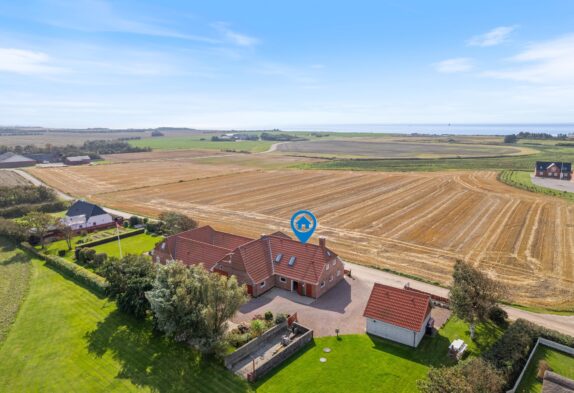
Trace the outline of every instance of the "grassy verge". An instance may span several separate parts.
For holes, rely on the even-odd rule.
[[[182,345],[176,344],[153,334],[150,322],[139,321],[117,311],[115,304],[106,299],[102,299],[48,268],[41,262],[34,260],[32,278],[27,298],[22,306],[12,329],[0,351],[0,392],[28,392],[32,391],[53,392],[73,391],[78,392],[182,392],[186,391],[209,392],[243,392],[251,390],[248,385],[223,368],[220,364]]]
[[[275,142],[266,141],[212,142],[208,137],[197,135],[186,137],[172,137],[150,138],[128,141],[132,146],[141,147],[149,147],[156,150],[195,149],[222,150],[226,150],[231,149],[239,151],[258,152],[266,151]],[[206,140],[200,140],[200,138],[206,138]]]
[[[539,186],[533,183],[531,179],[531,172],[505,170],[499,174],[499,180],[509,185],[529,191],[562,198],[574,202],[574,193],[571,193],[564,191],[555,190]]]
[[[493,325],[481,325],[477,331],[477,342],[470,342],[468,325],[453,317],[435,337],[425,337],[417,349],[367,335],[354,335],[317,338],[299,354],[257,384],[258,392],[272,393],[297,391],[310,392],[417,392],[416,381],[425,378],[430,367],[450,365],[454,362],[447,355],[448,347],[451,341],[457,338],[461,338],[468,342],[473,355],[478,355],[498,338],[503,331]],[[318,360],[323,357],[328,360],[324,364]],[[330,354],[322,351],[327,347],[331,349]]]
[[[569,355],[544,346],[539,346],[531,361],[517,390],[517,393],[537,393],[542,391],[542,383],[537,377],[539,361],[543,360],[546,361],[550,367],[552,371],[570,379],[574,378],[574,356]]]
[[[19,309],[25,297],[29,285],[31,268],[30,260],[27,254],[16,248],[16,246],[5,238],[0,237],[0,348],[4,339],[7,335],[15,319]]]

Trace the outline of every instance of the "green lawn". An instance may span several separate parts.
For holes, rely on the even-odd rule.
[[[72,250],[68,250],[68,248],[65,240],[60,240],[47,244],[45,251],[48,254],[53,255],[57,255],[58,250],[66,250],[65,258],[73,262],[74,258],[74,251],[73,251],[76,246],[78,241],[82,240],[84,243],[116,235],[116,229],[112,228],[87,234],[83,236],[75,236],[72,240]],[[132,231],[132,229],[127,229],[122,227],[120,230],[120,234],[128,231]],[[39,245],[37,248],[40,249]]]
[[[22,251],[16,248],[14,244],[4,238],[0,237],[0,348],[17,314],[19,307],[23,301],[29,285],[31,266],[27,255]]]
[[[452,365],[453,361],[447,355],[448,347],[451,341],[460,337],[467,343],[472,354],[477,355],[489,346],[502,334],[502,330],[491,324],[480,326],[477,332],[477,344],[470,341],[467,324],[453,317],[435,337],[425,337],[417,349],[412,348],[368,335],[355,335],[316,338],[304,351],[286,363],[276,371],[258,383],[258,392],[271,393],[300,391],[309,392],[417,392],[416,381],[425,378],[430,366]],[[322,352],[325,346],[333,350],[329,353]],[[328,362],[322,363],[318,360],[324,356]]]
[[[0,351],[0,392],[128,392],[132,391],[159,392],[249,392],[250,387],[215,362],[182,345],[175,344],[153,334],[150,323],[138,321],[117,311],[114,303],[97,296],[45,266],[42,262],[35,260],[32,265],[32,277],[28,294],[19,312],[16,320]]]
[[[141,234],[130,237],[121,239],[121,246],[123,255],[132,254],[141,254],[150,251],[154,248],[155,244],[163,240],[163,236],[153,236],[146,234]],[[93,247],[97,253],[106,253],[110,257],[120,257],[118,241],[114,241]]]
[[[196,135],[187,137],[173,137],[147,138],[139,140],[132,140],[128,142],[133,146],[140,147],[149,147],[153,149],[162,150],[187,149],[195,149],[222,150],[231,149],[239,151],[260,152],[268,150],[274,142],[268,141],[264,141],[214,142],[210,141],[211,136],[204,136]],[[199,138],[206,138],[203,141]]]
[[[560,352],[545,346],[539,346],[531,361],[517,390],[517,393],[534,393],[541,392],[542,388],[542,383],[537,379],[538,365],[541,360],[545,360],[553,371],[567,378],[574,379],[574,356]]]
[[[562,198],[570,201],[574,201],[574,193],[556,190],[539,186],[534,184],[531,179],[532,171],[527,172],[523,171],[517,171],[505,170],[500,175],[499,179],[503,182],[512,186],[529,191]]]

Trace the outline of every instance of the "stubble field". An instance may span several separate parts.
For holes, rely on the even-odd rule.
[[[319,222],[318,234],[326,236],[331,247],[345,259],[391,269],[448,284],[453,263],[458,258],[470,261],[509,286],[512,300],[523,304],[566,308],[574,305],[574,258],[572,254],[574,229],[574,210],[571,204],[558,199],[525,192],[500,183],[495,172],[391,173],[330,171],[264,170],[237,164],[221,165],[195,161],[165,161],[114,164],[89,167],[43,168],[29,169],[33,174],[63,191],[114,208],[153,216],[166,209],[178,210],[219,229],[253,237],[279,230],[290,232],[289,220],[293,212],[300,209],[309,209],[317,215]]]

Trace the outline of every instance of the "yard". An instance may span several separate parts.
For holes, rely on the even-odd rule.
[[[155,246],[155,244],[163,240],[163,236],[154,236],[147,234],[138,235],[121,239],[121,245],[122,253],[124,256],[128,254],[142,254],[151,251]],[[110,257],[120,257],[119,246],[117,241],[113,241],[108,243],[102,244],[92,248],[98,253],[106,253]]]
[[[310,392],[417,392],[416,381],[425,378],[430,366],[450,365],[454,363],[447,355],[448,347],[451,341],[457,338],[464,339],[473,354],[478,355],[498,338],[503,331],[491,324],[479,326],[477,332],[478,343],[471,342],[467,325],[453,317],[435,337],[426,337],[416,349],[367,335],[348,335],[339,337],[325,337],[317,338],[304,350],[258,384],[258,392],[270,393],[299,391]],[[331,353],[324,353],[323,348],[331,348]],[[328,359],[324,364],[318,360],[322,357]]]
[[[114,303],[105,298],[101,298],[50,269],[36,259],[31,264],[32,272],[29,293],[5,342],[0,348],[0,392],[29,392],[33,391],[52,392],[72,391],[79,392],[128,392],[132,391],[155,392],[244,392],[252,389],[213,360],[209,359],[186,347],[172,343],[152,333],[151,323],[138,321],[117,311]]]
[[[557,373],[567,378],[574,379],[574,356],[568,355],[543,345],[539,346],[531,361],[517,390],[517,393],[537,393],[542,391],[542,383],[537,379],[538,365],[541,360],[545,360],[548,364],[553,372]]]
[[[57,255],[59,250],[66,250],[65,258],[72,261],[74,258],[74,248],[78,245],[78,241],[85,243],[109,237],[115,236],[117,233],[115,228],[90,233],[83,235],[79,235],[72,238],[72,250],[69,251],[65,240],[60,240],[46,244],[46,253],[52,255]],[[122,239],[122,247],[127,239],[137,239],[141,236],[144,240],[134,240],[132,241],[136,248],[134,251],[128,251],[131,250],[129,245],[125,246],[123,249],[124,254],[131,253],[137,253],[139,249],[137,246],[143,246],[144,243],[152,243],[151,248],[145,251],[150,251],[156,243],[147,238],[153,238],[156,242],[162,239],[160,238],[142,234],[143,235],[137,235],[130,238]],[[110,244],[114,243],[117,249],[117,241],[105,244],[100,246],[110,246],[110,249],[114,248]],[[133,230],[120,227],[120,233],[124,233]],[[36,247],[40,250],[40,245]]]

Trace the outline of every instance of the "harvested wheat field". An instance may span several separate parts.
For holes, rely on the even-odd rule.
[[[10,187],[17,186],[32,185],[28,181],[17,173],[12,171],[2,169],[4,170],[0,170],[0,187]]]
[[[574,206],[564,201],[519,190],[498,182],[493,172],[403,173],[345,172],[340,171],[250,170],[230,167],[171,163],[124,164],[69,168],[36,168],[29,170],[48,183],[68,192],[114,208],[156,216],[161,210],[172,209],[187,213],[205,224],[244,235],[253,236],[278,230],[290,232],[289,220],[293,212],[300,209],[311,209],[319,220],[318,234],[326,236],[331,247],[347,260],[384,267],[448,284],[453,263],[458,257],[470,261],[510,286],[513,300],[524,304],[570,308],[574,303],[574,258],[572,254],[574,229]]]

